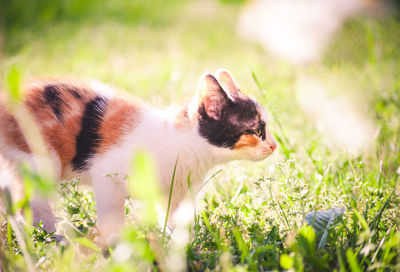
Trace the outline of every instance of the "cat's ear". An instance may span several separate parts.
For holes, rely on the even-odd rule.
[[[216,78],[210,74],[206,74],[199,80],[198,91],[199,95],[200,103],[204,105],[205,110],[208,116],[213,119],[218,120],[220,119],[223,107],[229,100],[228,96],[223,89]]]
[[[234,99],[238,95],[240,91],[238,86],[232,75],[226,70],[224,69],[217,69],[216,73],[216,77],[218,81],[225,91]]]

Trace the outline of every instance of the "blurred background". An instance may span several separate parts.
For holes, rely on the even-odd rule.
[[[256,98],[269,112],[272,133],[278,143],[278,149],[271,158],[259,163],[232,162],[216,178],[204,201],[205,211],[195,223],[197,236],[191,240],[188,266],[195,271],[223,266],[224,262],[247,263],[266,270],[279,269],[279,256],[283,253],[303,255],[310,271],[338,270],[336,254],[352,247],[361,261],[362,254],[373,260],[363,266],[390,263],[399,268],[400,260],[380,258],[380,247],[390,231],[400,249],[398,226],[400,197],[398,183],[400,175],[400,26],[399,1],[357,0],[156,0],[115,0],[111,1],[89,0],[0,0],[0,86],[6,90],[9,72],[16,68],[25,80],[36,77],[69,76],[98,79],[160,107],[187,102],[193,96],[198,79],[204,71],[213,73],[217,68],[226,68],[234,75],[242,91]],[[302,225],[305,213],[314,210],[346,206],[349,212],[341,236],[330,236],[328,243],[329,258],[309,257],[300,247],[294,249],[289,245],[293,230]],[[378,229],[364,236],[356,212],[364,210],[363,217],[370,222],[378,222],[386,206],[389,210]],[[376,252],[362,250],[358,239],[376,234],[383,239]],[[394,192],[391,206],[382,201]],[[235,258],[225,258],[222,252],[230,252]]]

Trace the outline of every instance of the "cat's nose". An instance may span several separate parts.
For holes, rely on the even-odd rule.
[[[276,149],[277,145],[276,145],[275,141],[272,140],[269,144],[269,146],[272,152]]]

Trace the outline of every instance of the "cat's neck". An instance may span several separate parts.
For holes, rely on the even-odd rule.
[[[207,142],[208,141],[199,135],[196,120],[193,120],[188,117],[186,107],[179,110],[165,110],[151,109],[144,115],[142,123],[148,137],[142,139],[147,146],[155,148],[160,148],[159,152],[173,157],[174,162],[179,153],[180,161],[190,157],[202,161],[205,159],[210,164],[220,163],[223,159],[217,148]]]
[[[180,111],[160,110],[148,108],[143,115],[141,123],[133,132],[133,139],[137,139],[137,144],[142,146],[150,151],[154,156],[157,163],[160,173],[161,184],[167,187],[170,183],[175,162],[177,161],[176,178],[178,184],[177,190],[182,190],[182,194],[185,189],[178,186],[185,187],[183,183],[187,183],[187,178],[190,172],[190,178],[194,188],[199,186],[203,180],[205,175],[209,169],[218,164],[226,162],[228,159],[221,148],[218,148],[208,143],[204,138],[200,136],[197,127],[197,121],[190,118],[187,113],[187,108],[182,108]]]

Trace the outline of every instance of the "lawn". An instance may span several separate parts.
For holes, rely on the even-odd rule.
[[[172,237],[190,235],[187,239],[174,239],[152,220],[136,218],[134,201],[128,198],[126,212],[129,223],[122,234],[121,240],[106,252],[102,252],[92,241],[96,222],[93,194],[74,180],[49,189],[58,201],[57,214],[60,218],[59,228],[65,239],[59,243],[41,229],[28,224],[13,231],[15,217],[12,213],[1,214],[0,261],[4,271],[48,270],[53,271],[175,271],[179,270],[200,271],[400,271],[400,185],[400,18],[398,10],[394,9],[386,16],[359,16],[348,20],[336,35],[319,62],[299,67],[272,56],[258,44],[244,41],[238,37],[236,30],[237,17],[243,5],[242,1],[134,0],[107,1],[94,0],[48,1],[0,0],[0,18],[2,25],[0,40],[0,78],[2,90],[8,90],[10,74],[18,73],[22,81],[41,76],[74,76],[97,79],[126,91],[158,107],[184,103],[192,97],[199,77],[204,71],[214,72],[216,68],[225,67],[234,75],[243,92],[254,97],[269,110],[271,131],[278,144],[276,152],[264,162],[235,162],[217,167],[208,173],[211,179],[199,194],[192,194],[198,203],[193,223],[173,229]],[[361,119],[355,119],[369,124],[368,143],[362,152],[350,152],[337,140],[338,136],[329,129],[321,129],[318,108],[306,108],[301,90],[317,80],[325,89],[329,101],[339,98],[346,101]],[[151,163],[144,154],[135,163],[143,166],[138,176],[145,180],[152,178]],[[25,172],[26,185],[47,188],[41,178]],[[328,211],[320,223],[315,218],[307,225],[305,216],[311,211]],[[29,208],[26,202],[10,204],[14,210],[23,209],[29,223]],[[340,124],[346,123],[351,116],[337,113],[335,121]],[[338,124],[337,129],[352,130]],[[333,207],[343,215],[335,216]]]

